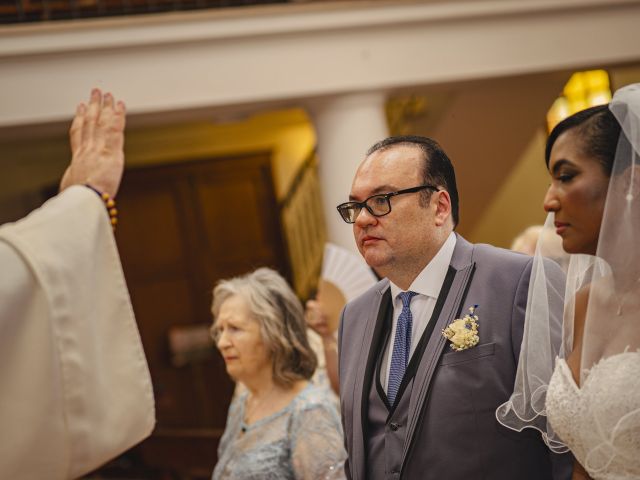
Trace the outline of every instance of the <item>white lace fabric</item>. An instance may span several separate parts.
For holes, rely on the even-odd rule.
[[[250,425],[246,425],[243,420],[247,396],[246,392],[235,398],[230,407],[225,431],[220,442],[218,460],[212,476],[213,480],[243,479],[268,480],[292,479],[301,480],[331,480],[344,478],[344,464],[346,457],[339,415],[329,390],[310,384],[285,408]]]
[[[583,385],[578,388],[564,359],[559,359],[548,387],[546,407],[548,418],[554,430],[570,447],[575,457],[594,480],[628,480],[640,478],[640,389],[640,351],[617,354],[602,360],[591,368]]]

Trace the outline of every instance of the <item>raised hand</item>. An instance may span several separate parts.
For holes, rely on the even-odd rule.
[[[125,105],[121,100],[116,103],[110,92],[103,95],[99,89],[93,89],[88,106],[83,103],[79,104],[69,132],[72,155],[71,163],[65,172],[60,185],[61,191],[72,185],[81,184],[88,184],[97,190],[108,193],[112,199],[116,196],[123,173],[124,163],[124,149]]]

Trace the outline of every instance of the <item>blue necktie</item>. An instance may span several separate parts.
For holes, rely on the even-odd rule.
[[[408,364],[411,348],[412,324],[412,316],[410,308],[411,299],[418,293],[410,291],[402,292],[397,296],[402,300],[403,307],[397,322],[396,330],[388,380],[387,397],[390,405],[394,405],[397,394]]]

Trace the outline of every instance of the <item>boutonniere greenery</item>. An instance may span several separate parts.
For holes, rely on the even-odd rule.
[[[450,347],[456,351],[462,351],[473,347],[477,345],[479,341],[478,325],[478,316],[474,313],[478,305],[469,306],[469,313],[462,318],[454,320],[449,326],[442,330],[442,334],[451,342]]]

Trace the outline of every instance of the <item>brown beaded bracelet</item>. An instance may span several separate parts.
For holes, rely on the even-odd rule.
[[[104,203],[110,218],[110,222],[114,231],[118,222],[118,211],[116,207],[116,200],[110,196],[107,192],[101,192],[89,184],[85,184],[85,186],[95,192],[101,199]]]

